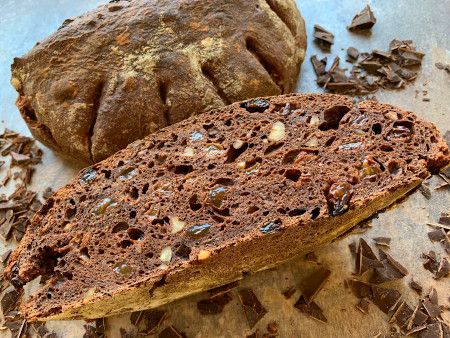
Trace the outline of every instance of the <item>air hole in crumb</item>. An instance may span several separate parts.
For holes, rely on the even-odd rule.
[[[120,247],[125,248],[126,248],[132,245],[133,244],[132,241],[128,240],[122,240],[120,243]]]
[[[69,201],[69,202],[71,205],[75,205],[76,203],[74,199],[72,197]]]
[[[430,141],[433,143],[437,143],[437,140],[435,136],[433,134],[430,138]]]
[[[137,213],[137,212],[133,210],[133,211],[130,212],[129,216],[132,220],[133,219],[136,217]]]
[[[269,215],[270,211],[267,210],[262,213],[263,215],[264,216],[265,216]]]
[[[129,228],[127,231],[129,237],[133,240],[142,240],[144,237],[144,233],[142,230],[135,228]]]
[[[278,208],[277,211],[278,213],[282,214],[286,214],[287,213],[286,209],[282,208]]]
[[[152,252],[147,253],[145,255],[146,257],[151,259],[152,258],[154,257],[154,253]]]
[[[334,136],[330,137],[325,143],[325,146],[329,146],[328,147],[332,145],[336,138],[336,136]]]
[[[297,182],[299,179],[301,175],[301,174],[300,170],[296,169],[287,169],[284,175],[286,178],[292,181]]]
[[[149,188],[149,183],[145,183],[142,189],[142,194],[146,194]]]
[[[136,187],[132,187],[132,188],[129,194],[131,198],[136,200],[137,199],[139,198],[139,192],[137,188]]]
[[[372,125],[372,130],[374,133],[375,134],[381,134],[382,130],[382,127],[380,123],[376,123]]]
[[[288,152],[284,155],[282,162],[284,164],[292,164],[295,160],[301,151],[300,149],[296,149]]]
[[[173,170],[175,174],[182,175],[186,175],[194,170],[192,165],[176,165]]]
[[[189,199],[189,205],[192,211],[197,211],[202,208],[202,204],[200,203],[199,203],[197,194],[193,194]]]
[[[224,177],[223,177],[216,179],[214,184],[217,185],[227,186],[231,186],[235,184],[235,181],[233,179]]]
[[[395,176],[401,173],[401,168],[397,162],[396,161],[392,161],[388,163],[388,169],[390,174]]]
[[[175,255],[183,259],[189,259],[190,254],[192,250],[187,246],[185,244],[181,244],[179,248],[175,251]]]
[[[232,120],[230,119],[228,119],[224,121],[224,125],[229,127],[230,126],[232,125]]]
[[[112,229],[112,233],[116,233],[118,232],[127,230],[129,227],[127,223],[125,222],[118,222]]]
[[[311,215],[311,219],[314,220],[319,216],[321,208],[319,207],[314,208],[310,213]]]
[[[392,146],[386,144],[382,144],[380,147],[380,150],[384,152],[392,152],[394,150]]]
[[[259,208],[255,206],[250,206],[247,210],[247,214],[251,214],[259,210]]]
[[[233,162],[248,149],[248,144],[249,143],[245,142],[237,149],[235,149],[233,145],[230,146],[227,152],[227,158],[225,162],[226,163],[231,163]]]
[[[111,177],[111,171],[109,170],[102,170],[101,173],[103,173],[105,178],[108,179]]]
[[[117,167],[120,167],[124,165],[124,161],[120,160],[117,165]]]
[[[84,248],[80,249],[80,254],[85,257],[89,259],[90,257],[89,252],[87,247],[82,247]]]
[[[346,106],[341,106],[337,105],[339,106],[334,106],[329,108],[324,111],[323,116],[324,121],[319,125],[319,129],[323,131],[325,131],[331,129],[338,129],[340,121],[344,116],[344,115],[350,111],[350,108]]]
[[[214,212],[220,215],[225,217],[229,217],[230,215],[230,209],[228,208],[220,209],[214,208]]]
[[[156,161],[159,165],[164,164],[168,156],[163,154],[156,154],[155,159]]]
[[[267,155],[280,149],[284,144],[284,142],[279,142],[281,143],[277,143],[269,145],[264,152],[264,155]]]
[[[76,206],[75,208],[72,208],[66,209],[65,214],[65,218],[66,220],[70,220],[73,219],[76,214],[77,210]]]
[[[295,208],[297,209],[293,209],[289,211],[288,216],[292,217],[299,216],[303,215],[306,211],[305,209]]]
[[[211,163],[209,164],[208,164],[207,168],[209,169],[207,170],[211,170],[215,168],[217,166],[215,164]]]

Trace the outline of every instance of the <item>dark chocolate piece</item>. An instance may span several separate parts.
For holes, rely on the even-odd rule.
[[[326,72],[327,59],[326,57],[319,61],[316,55],[313,55],[310,60],[311,60],[312,65],[316,75],[318,77],[325,74]]]
[[[301,288],[302,294],[307,303],[311,303],[323,287],[331,274],[330,270],[323,268],[321,268],[314,271],[304,280]]]
[[[450,264],[447,258],[443,257],[442,257],[440,261],[438,269],[435,274],[435,279],[439,279],[444,278],[448,276],[450,272]]]
[[[400,279],[404,277],[408,274],[408,270],[405,268],[391,256],[388,253],[381,249],[379,249],[380,257],[383,267],[375,268],[374,273],[370,280],[371,283],[378,284],[383,283],[389,281]]]
[[[151,310],[147,310],[142,313],[140,321],[143,321],[143,331],[147,334],[154,334],[164,321],[166,319],[167,313],[166,311],[158,309],[153,309]],[[139,320],[138,322],[138,323],[134,325],[139,325]]]
[[[389,247],[391,240],[391,238],[387,237],[376,237],[372,239],[376,242],[374,243],[381,246],[385,246]]]
[[[211,298],[212,297],[217,296],[221,294],[226,293],[235,288],[238,286],[239,286],[239,281],[234,281],[236,282],[229,283],[220,287],[215,288],[210,290],[208,290],[208,292]]]
[[[427,185],[423,184],[421,184],[419,188],[419,190],[426,199],[430,199],[431,197],[431,193],[430,189]]]
[[[260,302],[252,290],[248,288],[243,288],[238,291],[238,295],[242,305],[248,324],[252,329],[256,324],[267,312],[267,311]]]
[[[392,289],[384,288],[376,286],[372,286],[372,290],[373,294],[372,302],[382,311],[387,314],[394,306],[397,303],[401,296],[400,292],[396,290]]]
[[[441,314],[441,310],[439,306],[430,301],[430,300],[426,298],[422,300],[422,304],[425,310],[428,314],[429,316],[433,318],[437,318]]]
[[[20,293],[13,288],[9,288],[4,294],[0,302],[2,310],[2,312],[4,315],[15,308],[20,297]]]
[[[356,14],[352,20],[351,24],[348,27],[349,30],[368,29],[372,28],[375,23],[376,23],[376,19],[369,5],[367,5],[360,13]]]
[[[398,326],[402,328],[406,326],[411,318],[414,312],[405,302],[402,302],[397,308],[393,315],[392,316],[389,322],[394,324],[394,322],[398,324]]]
[[[443,224],[441,225],[446,225],[450,226],[450,212],[442,212],[439,219],[438,223]]]
[[[173,326],[169,326],[162,331],[160,333],[158,336],[160,338],[184,338],[185,336],[181,333]]]
[[[352,291],[356,297],[361,298],[367,297],[367,298],[371,299],[372,297],[372,289],[370,284],[357,280],[350,280],[349,283],[350,286]]]
[[[347,50],[347,54],[350,59],[354,61],[356,61],[358,59],[359,55],[359,51],[355,48],[353,47],[349,47]]]
[[[228,304],[232,299],[231,295],[228,293],[224,293],[213,297],[199,301],[197,304],[197,307],[199,311],[202,315],[213,315],[218,314],[222,312],[226,304]]]
[[[441,326],[442,325],[438,322],[432,324],[428,324],[425,329],[418,332],[418,338],[443,338],[443,332]]]
[[[438,229],[430,232],[428,232],[428,236],[430,240],[430,241],[434,242],[438,242],[442,241],[446,238],[446,234],[444,230],[442,229]]]
[[[356,308],[360,311],[365,314],[367,314],[369,309],[369,300],[366,298],[361,298],[359,302],[356,306]]]
[[[329,45],[332,45],[334,42],[334,35],[323,27],[317,24],[315,24],[314,27],[314,38],[318,40],[323,43],[325,43]]]
[[[306,314],[310,317],[321,322],[326,323],[327,321],[326,317],[325,317],[321,308],[314,302],[312,302],[308,304],[303,296],[300,296],[300,297],[293,307],[295,307],[301,312]]]
[[[412,279],[411,280],[409,284],[409,285],[413,290],[419,294],[421,294],[423,289],[423,287],[418,283]]]

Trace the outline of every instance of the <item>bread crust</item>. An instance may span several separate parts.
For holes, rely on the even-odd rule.
[[[293,0],[234,0],[230,1],[210,0],[134,0],[109,3],[76,18],[67,20],[56,32],[38,44],[27,54],[14,60],[12,67],[12,84],[18,92],[17,106],[35,138],[51,148],[84,162],[97,162],[123,148],[128,144],[168,125],[184,119],[194,114],[248,98],[293,92],[305,53],[306,41],[304,22]]]

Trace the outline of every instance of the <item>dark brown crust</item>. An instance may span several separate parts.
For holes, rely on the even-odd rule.
[[[104,316],[158,305],[184,295],[225,284],[240,278],[247,272],[266,268],[332,240],[358,222],[390,204],[415,187],[427,176],[449,162],[449,149],[433,125],[419,119],[413,114],[388,105],[367,101],[354,106],[350,98],[337,95],[297,94],[249,101],[202,114],[166,128],[130,145],[110,158],[85,170],[70,184],[58,191],[35,217],[19,247],[11,256],[5,275],[17,285],[31,280],[40,274],[50,274],[50,281],[21,309],[30,319]],[[184,227],[174,234],[174,216],[184,222]],[[168,247],[172,255],[170,262],[161,258]],[[276,131],[284,129],[283,138]]]
[[[304,23],[293,0],[196,0],[192,1],[170,0],[134,0],[116,2],[104,5],[65,24],[55,33],[37,45],[25,56],[15,59],[12,68],[12,83],[20,95],[16,104],[34,136],[49,147],[85,162],[97,162],[123,148],[129,143],[161,128],[184,119],[193,114],[252,97],[289,93],[294,89],[307,46]]]

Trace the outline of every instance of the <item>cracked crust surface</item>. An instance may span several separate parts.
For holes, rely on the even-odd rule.
[[[4,273],[16,287],[42,274],[49,277],[44,286],[21,309],[29,320],[102,317],[157,306],[184,296],[228,283],[241,278],[247,273],[265,269],[333,240],[362,220],[393,203],[419,184],[423,179],[449,162],[449,149],[434,126],[410,113],[389,105],[368,101],[354,105],[349,97],[327,94],[296,94],[237,103],[184,120],[135,142],[106,160],[82,171],[75,180],[52,196],[35,216],[17,250],[12,254]]]
[[[96,162],[123,148],[131,142],[170,124],[180,121],[194,114],[247,98],[288,93],[295,88],[300,66],[305,54],[306,40],[304,22],[293,0],[235,0],[231,1],[209,0],[136,0],[109,3],[74,19],[67,20],[58,31],[36,46],[22,58],[16,58],[12,66],[12,84],[18,92],[17,106],[34,136],[48,146],[62,153],[86,162]]]

